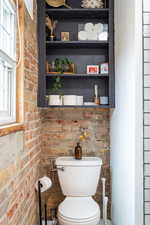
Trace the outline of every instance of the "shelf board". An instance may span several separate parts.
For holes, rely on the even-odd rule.
[[[46,8],[46,13],[54,17],[54,18],[58,17],[56,18],[70,18],[68,17],[75,18],[89,18],[90,15],[90,19],[93,18],[100,18],[104,17],[103,18],[108,16],[109,12],[109,8],[97,8],[93,9],[77,8],[68,9],[66,8]]]
[[[53,108],[107,108],[105,109],[110,108],[111,108],[110,105],[87,105],[89,106],[85,105],[74,105],[70,106],[64,105],[57,105],[59,106],[55,105],[49,105],[44,107]]]
[[[46,41],[46,46],[49,48],[74,48],[72,47],[77,48],[82,48],[80,47],[88,48],[86,47],[91,48],[101,48],[108,47],[108,43],[110,42],[106,41]]]
[[[109,76],[109,74],[64,74],[66,73],[62,74],[54,74],[46,73],[46,77],[57,77],[55,76],[66,77],[77,78],[82,77],[87,78],[85,77],[90,78],[96,77],[99,78],[106,78],[104,77],[108,78]]]

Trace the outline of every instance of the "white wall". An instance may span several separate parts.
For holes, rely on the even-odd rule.
[[[114,225],[142,225],[143,220],[142,217],[142,187],[142,142],[142,83],[142,38],[142,7],[141,0],[115,0],[115,56],[116,64],[115,68],[116,72],[116,107],[111,113],[111,156],[112,178],[112,216]]]

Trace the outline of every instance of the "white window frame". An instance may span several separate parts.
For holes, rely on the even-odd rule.
[[[9,53],[9,49],[2,49],[3,47],[1,43],[0,48],[0,57],[1,73],[3,68],[3,77],[4,75],[4,69],[7,70],[8,83],[7,102],[7,109],[3,110],[0,110],[0,126],[6,124],[10,124],[16,122],[16,29],[17,25],[16,20],[16,7],[13,1],[11,0],[0,0],[0,14],[1,18],[0,19],[0,23],[1,29],[3,29],[2,27],[3,23],[2,16],[3,18],[2,11],[3,11],[2,6],[6,4],[7,8],[9,8],[10,12],[11,12],[13,17],[13,21],[11,29],[13,29],[9,32],[13,32],[13,36],[11,36],[11,41],[9,42],[10,44],[12,40],[12,47],[10,52]],[[9,66],[11,68],[10,73],[12,74],[9,74],[8,70]],[[3,103],[1,102],[0,102],[1,105]],[[0,86],[3,87],[3,85]],[[1,41],[2,43],[2,38]]]

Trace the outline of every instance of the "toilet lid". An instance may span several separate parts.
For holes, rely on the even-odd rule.
[[[100,215],[100,210],[98,204],[91,198],[93,197],[67,197],[59,206],[58,210],[59,212],[62,216],[67,217],[72,219],[81,220],[96,217],[99,213]]]

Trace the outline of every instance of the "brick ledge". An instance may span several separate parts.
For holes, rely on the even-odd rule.
[[[24,130],[25,128],[24,124],[20,123],[13,123],[15,124],[11,124],[3,126],[0,127],[0,136],[5,136],[11,133],[14,133],[15,132]]]

